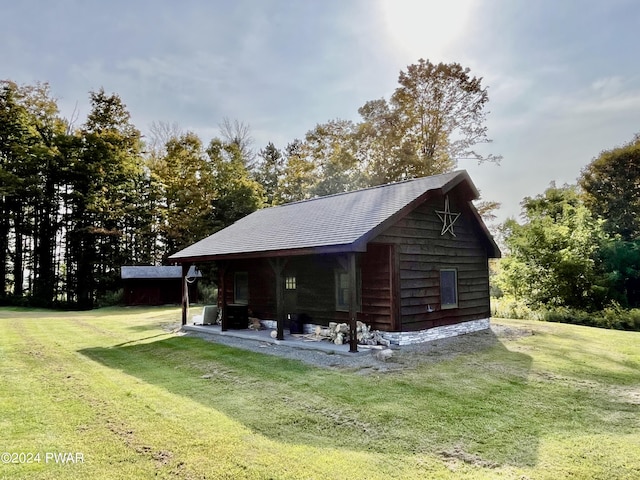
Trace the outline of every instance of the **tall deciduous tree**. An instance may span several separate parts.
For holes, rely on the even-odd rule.
[[[184,134],[182,129],[177,122],[153,121],[149,127],[149,135],[145,142],[146,143],[147,153],[149,157],[159,157],[166,154],[166,146],[170,140],[178,138]]]
[[[358,124],[356,136],[358,144],[358,156],[364,171],[367,176],[370,185],[380,185],[401,179],[407,175],[407,157],[412,157],[412,152],[404,145],[402,140],[404,133],[401,127],[399,115],[391,107],[385,99],[379,99],[368,102],[358,110],[362,118],[362,122]]]
[[[522,204],[525,223],[521,225],[512,219],[504,223],[503,230],[509,255],[501,261],[501,271],[498,282],[504,292],[525,300],[535,306],[566,306],[585,309],[601,307],[608,296],[607,285],[601,281],[599,265],[599,249],[608,240],[600,221],[594,218],[589,211],[580,201],[575,187],[567,186],[557,189],[553,184],[545,193],[534,198],[525,198]]]
[[[491,154],[484,156],[475,149],[477,145],[490,142],[485,123],[487,113],[486,108],[489,99],[486,87],[482,87],[482,79],[471,75],[470,70],[457,63],[436,64],[420,59],[417,64],[410,65],[399,76],[399,84],[388,103],[384,98],[368,102],[358,110],[363,120],[358,127],[359,153],[362,157],[372,184],[377,184],[453,171],[461,159],[471,159],[481,162],[489,161],[498,162],[501,157]]]
[[[579,183],[584,192],[585,205],[596,215],[604,220],[606,230],[613,235],[620,235],[624,241],[640,240],[640,135],[636,135],[633,141],[621,147],[606,151],[596,158],[583,170],[579,179]]]
[[[161,190],[161,199],[159,209],[159,223],[160,239],[163,245],[163,258],[210,234],[212,229],[211,210],[213,174],[210,165],[207,161],[201,140],[194,133],[188,132],[166,142],[166,154],[156,161],[152,169],[152,177]]]
[[[235,145],[239,153],[239,157],[247,170],[251,171],[255,165],[256,154],[253,148],[253,138],[251,134],[251,129],[249,125],[236,119],[232,121],[226,116],[219,125],[222,142],[228,145]]]
[[[357,157],[357,148],[355,136],[356,127],[351,121],[341,120],[333,120],[322,124],[318,124],[314,129],[307,132],[302,152],[306,155],[315,168],[317,180],[311,191],[312,196],[321,196],[353,190],[365,185],[364,180]]]

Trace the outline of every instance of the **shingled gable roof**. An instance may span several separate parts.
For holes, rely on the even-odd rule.
[[[426,200],[430,193],[445,194],[463,182],[467,188],[463,191],[469,201],[478,197],[478,192],[465,170],[410,180],[307,200],[259,210],[243,218],[226,228],[170,256],[168,260],[177,262],[217,260],[236,258],[248,258],[356,251],[365,251],[367,242]],[[479,216],[472,208],[487,238],[490,256],[499,256],[499,251]]]
[[[180,279],[182,276],[182,268],[179,266],[121,266],[121,278],[125,280],[134,279]],[[202,277],[202,273],[193,266],[188,271],[187,277]]]

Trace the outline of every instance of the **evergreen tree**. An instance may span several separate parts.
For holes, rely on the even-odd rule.
[[[214,193],[211,203],[213,227],[209,234],[226,227],[256,210],[264,206],[264,189],[256,180],[252,179],[245,164],[242,152],[236,144],[226,144],[217,138],[210,142],[207,152],[212,172],[212,183],[211,188]]]
[[[21,296],[25,293],[34,297],[39,305],[51,305],[55,295],[54,248],[59,227],[59,210],[62,164],[57,145],[65,134],[66,124],[59,118],[57,104],[50,96],[48,84],[19,86],[13,82],[3,80],[0,87],[0,176],[2,180],[0,235],[0,249],[6,254],[11,253],[10,258],[4,257],[0,267],[0,278],[3,294],[7,291],[9,270],[13,277],[13,295]],[[26,284],[27,291],[22,290]]]
[[[285,166],[284,175],[279,183],[276,198],[280,199],[283,203],[287,203],[307,199],[312,196],[312,189],[318,180],[315,166],[311,160],[307,157],[304,151],[304,143],[297,139],[287,145],[285,152]]]
[[[108,95],[102,89],[90,94],[92,109],[83,128],[78,132],[80,153],[72,167],[73,201],[73,230],[70,234],[72,255],[76,265],[76,288],[78,305],[82,308],[90,308],[97,297],[115,288],[119,280],[119,266],[130,262],[126,251],[121,248],[127,214],[127,208],[133,204],[135,181],[140,175],[141,162],[140,155],[141,148],[140,133],[130,122],[130,115],[122,101],[116,94]]]
[[[259,152],[258,156],[260,160],[254,172],[254,176],[256,180],[263,188],[265,192],[266,205],[272,206],[282,203],[282,199],[279,196],[279,185],[284,174],[285,160],[281,152],[277,149],[273,143],[269,142],[267,146]]]

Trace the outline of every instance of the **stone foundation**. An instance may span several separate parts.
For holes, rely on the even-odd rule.
[[[490,319],[485,319],[469,321],[451,325],[441,326],[419,331],[411,332],[381,332],[381,336],[390,341],[392,345],[409,345],[427,342],[488,329],[490,328]]]
[[[390,341],[392,345],[397,345],[399,346],[417,344],[456,336],[488,329],[490,328],[490,319],[486,319],[474,320],[451,325],[441,326],[419,331],[409,332],[388,332],[380,331],[382,337]],[[277,329],[277,322],[274,320],[260,320],[263,327],[267,329]],[[313,324],[303,324],[303,330],[305,334],[314,334],[317,325]]]

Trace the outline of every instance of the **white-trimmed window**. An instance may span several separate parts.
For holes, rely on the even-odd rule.
[[[234,303],[239,304],[249,304],[249,287],[248,272],[235,272],[234,277]]]
[[[458,294],[457,269],[440,269],[440,305],[441,309],[449,309],[458,308]]]
[[[285,289],[288,290],[294,290],[297,288],[296,277],[295,275],[290,275],[285,277]]]
[[[338,311],[342,311],[349,312],[349,275],[347,271],[343,270],[335,270],[335,287],[336,309]],[[360,312],[361,298],[361,273],[358,269],[356,277],[356,303],[357,301],[356,309]]]

